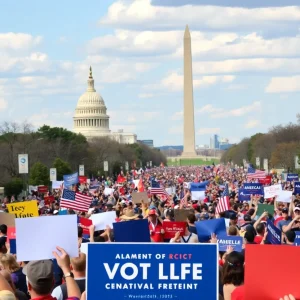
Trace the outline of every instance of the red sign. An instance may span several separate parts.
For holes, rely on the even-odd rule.
[[[88,234],[89,236],[89,225],[90,227],[93,223],[92,224],[92,220],[85,218],[80,217],[79,221],[81,226],[83,229],[83,234]]]
[[[291,260],[289,263],[288,258],[292,259],[299,257],[300,253],[300,247],[277,245],[255,245],[247,244],[245,251],[245,299],[280,299],[289,294],[293,295],[295,299],[300,299],[299,278],[299,270]],[[260,267],[258,272],[258,265]],[[262,277],[263,279],[263,285],[262,282]]]
[[[9,244],[9,240],[12,239],[16,239],[16,231],[15,227],[8,227],[7,230],[7,241]]]
[[[272,176],[269,175],[267,176],[263,179],[259,179],[259,183],[263,184],[264,185],[270,185],[271,184]]]
[[[84,184],[87,183],[87,177],[85,176],[79,176],[79,182],[80,184]]]
[[[126,182],[126,177],[123,176],[119,174],[117,178],[117,183],[122,183]]]
[[[40,194],[44,193],[47,193],[48,191],[48,187],[46,186],[38,186],[38,193],[42,193]]]
[[[50,205],[55,201],[55,200],[54,196],[47,196],[49,197],[44,197],[44,204],[49,206]]]
[[[164,222],[163,223],[163,228],[165,232],[164,238],[167,239],[169,239],[174,238],[175,234],[179,231],[180,232],[180,236],[184,236],[185,231],[186,227],[186,222],[172,222],[166,221]]]

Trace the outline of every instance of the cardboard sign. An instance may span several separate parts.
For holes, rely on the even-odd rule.
[[[38,260],[53,259],[54,257],[51,251],[56,251],[56,247],[59,246],[63,248],[71,257],[78,257],[78,240],[77,217],[76,215],[69,215],[65,216],[52,216],[33,218],[20,218],[16,219],[17,249],[17,257],[18,261],[25,261]],[[34,244],[34,245],[28,241],[28,233],[30,233],[30,240],[35,241],[41,241]],[[51,230],[47,230],[51,228]]]
[[[48,193],[48,187],[46,186],[38,186],[38,193],[43,194]]]
[[[244,188],[243,188],[246,194],[259,195],[263,195],[263,191],[262,184],[260,183],[244,183]]]
[[[258,204],[257,216],[261,216],[264,211],[265,213],[265,211],[272,215],[273,217],[274,213],[274,205],[262,204]]]
[[[147,203],[148,201],[148,197],[147,192],[135,192],[133,193],[132,194],[132,199],[133,203],[138,204],[142,203],[142,199],[144,203]]]
[[[83,234],[88,234],[88,235],[90,234],[89,229],[89,227],[93,224],[92,221],[92,220],[85,218],[80,217],[79,220],[79,222],[81,226],[83,229]]]
[[[218,299],[218,279],[219,275],[217,259],[218,253],[216,244],[185,244],[143,243],[130,244],[108,243],[88,243],[87,268],[87,300],[99,299],[99,294],[104,299],[117,299],[121,300],[132,299],[148,299],[149,295],[154,295],[158,299],[174,299],[178,300],[195,299],[199,299],[199,295],[206,295],[201,299],[209,299],[214,300]],[[99,253],[105,253],[105,255],[99,255]]]
[[[7,225],[9,227],[15,227],[15,216],[11,214],[3,212],[0,212],[0,225],[3,224]]]
[[[94,226],[95,224],[95,229],[96,231],[101,230],[105,230],[107,226],[110,226],[112,228],[116,218],[116,212],[114,211],[110,211],[108,212],[101,213],[90,215],[92,216],[88,219],[92,220],[93,224]]]
[[[290,203],[292,200],[292,196],[293,192],[292,191],[288,191],[282,190],[278,196],[276,200],[276,201],[281,202]]]
[[[163,228],[165,232],[164,237],[165,239],[169,239],[174,238],[175,234],[178,232],[180,232],[180,236],[184,236],[185,231],[187,223],[185,222],[170,222],[166,221],[168,222],[163,222]]]
[[[131,243],[136,242],[143,242],[145,243],[150,242],[150,233],[147,219],[143,219],[145,220],[124,221],[124,222],[113,223],[114,235],[116,243],[117,242]]]
[[[273,222],[268,219],[267,222],[267,229],[268,233],[267,235],[267,239],[271,244],[280,245],[281,243],[281,233],[280,229],[277,228],[273,223]]]
[[[292,294],[296,299],[300,299],[299,279],[297,266],[296,268],[294,263],[288,263],[286,259],[280,259],[283,258],[294,258],[299,257],[300,251],[299,247],[287,246],[253,245],[247,243],[245,253],[245,278],[245,299],[259,299],[270,300],[283,298],[285,295]],[[258,265],[259,267],[259,277],[258,274]],[[263,285],[262,282],[262,277],[263,279]]]
[[[234,251],[240,252],[242,251],[243,239],[242,237],[238,236],[231,236],[223,235],[219,235],[217,236],[219,247],[219,251],[227,251],[227,247],[229,246],[233,247]]]
[[[192,209],[187,209],[189,210],[183,209],[175,209],[174,212],[174,217],[176,222],[186,222],[187,218],[189,215],[194,213],[194,210]]]
[[[221,219],[215,219],[202,221],[196,222],[195,223],[197,230],[198,238],[200,243],[204,243],[209,241],[211,238],[211,234],[215,234],[218,236],[222,236],[227,235],[226,226],[224,218],[219,218]]]
[[[36,200],[32,200],[32,201],[19,202],[10,204],[7,204],[8,211],[9,213],[14,215],[16,219],[17,218],[39,217],[38,208],[37,202]]]
[[[264,197],[267,198],[272,198],[278,195],[280,195],[278,194],[282,191],[282,187],[281,184],[276,184],[278,185],[267,186],[269,187],[264,187]]]
[[[85,176],[79,176],[79,183],[82,184],[86,184],[87,182],[87,177]]]
[[[50,206],[54,201],[55,203],[55,199],[54,196],[46,196],[48,197],[44,197],[44,204]]]

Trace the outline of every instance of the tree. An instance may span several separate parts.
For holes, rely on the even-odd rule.
[[[48,185],[49,183],[49,171],[47,167],[43,164],[39,162],[37,162],[32,166],[30,170],[29,183],[31,185],[37,186],[38,185]]]
[[[66,175],[71,173],[72,171],[70,165],[66,162],[59,158],[56,158],[54,162],[53,163],[53,168],[56,168],[57,176],[57,180],[63,180],[63,175]]]
[[[299,150],[299,146],[297,143],[293,142],[294,143],[282,143],[277,145],[272,154],[270,164],[274,167],[281,167],[287,170],[288,169],[294,169],[294,158],[296,154]]]
[[[12,180],[4,185],[4,191],[5,195],[9,197],[13,196],[17,198],[20,193],[21,195],[21,193],[23,189],[23,183],[21,179],[19,178],[13,178]]]

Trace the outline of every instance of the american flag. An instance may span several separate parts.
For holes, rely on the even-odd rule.
[[[151,187],[150,194],[152,195],[156,195],[154,194],[169,198],[169,195],[164,188],[160,187],[160,186],[159,182],[152,180],[151,183]]]
[[[266,176],[266,172],[264,171],[258,170],[250,166],[248,167],[247,178],[248,180],[255,179],[264,179]]]
[[[222,212],[229,210],[229,195],[228,184],[226,184],[225,187],[224,191],[217,205],[216,209],[216,213],[219,214]]]
[[[64,188],[63,194],[60,201],[60,207],[62,207],[76,210],[84,212],[88,211],[91,204],[92,198],[92,197],[76,192],[65,189]]]

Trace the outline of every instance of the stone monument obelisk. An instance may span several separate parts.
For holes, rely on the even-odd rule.
[[[184,37],[184,147],[182,155],[184,157],[191,158],[196,156],[195,145],[195,136],[194,113],[193,88],[192,56],[191,45],[191,37],[188,25],[187,25],[185,30]]]

